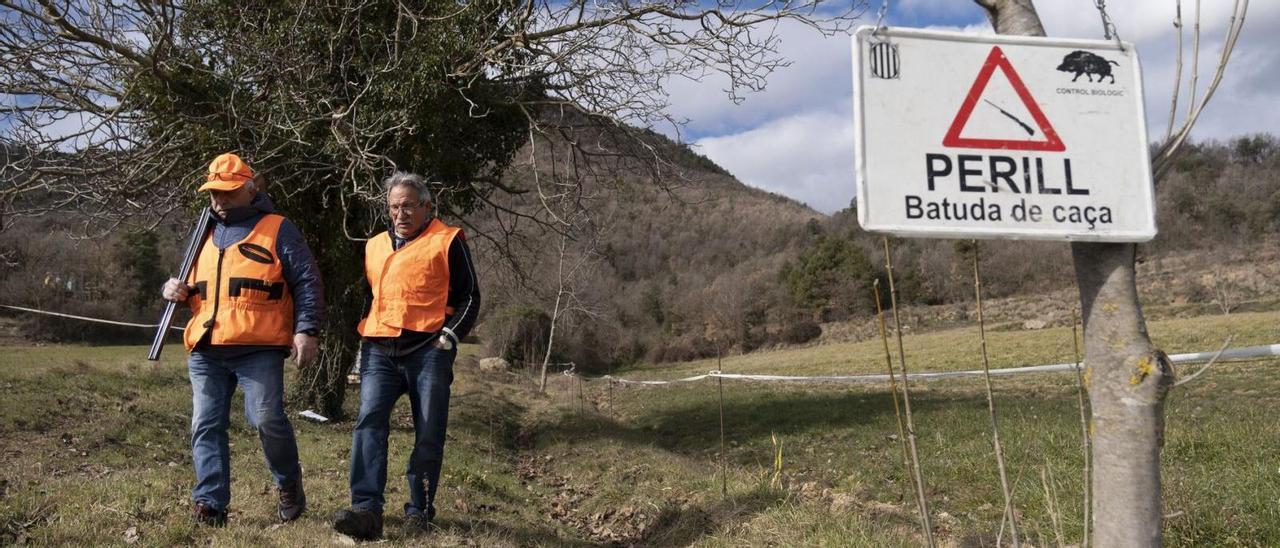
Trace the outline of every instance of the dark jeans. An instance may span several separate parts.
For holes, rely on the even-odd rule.
[[[389,356],[377,345],[366,342],[362,346],[361,370],[361,405],[354,431],[350,473],[350,486],[353,506],[381,513],[385,501],[384,494],[387,476],[387,453],[390,415],[400,395],[409,393],[415,433],[415,443],[406,471],[410,501],[405,507],[406,514],[425,512],[429,517],[434,515],[433,503],[439,480],[446,435],[452,368],[457,349],[446,351],[429,344],[407,355],[396,357]]]
[[[243,388],[245,414],[249,425],[258,432],[267,465],[277,485],[290,486],[300,480],[301,470],[294,431],[286,415],[283,403],[283,351],[267,350],[233,358],[220,358],[197,352],[191,354],[188,365],[192,391],[193,410],[191,427],[192,449],[196,480],[192,493],[193,500],[220,510],[226,509],[230,501],[230,453],[228,435],[231,402],[237,383]]]

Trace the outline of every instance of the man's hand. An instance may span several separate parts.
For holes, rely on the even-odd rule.
[[[299,368],[304,368],[310,365],[317,357],[319,348],[318,343],[318,337],[302,333],[298,333],[294,335],[291,356]]]
[[[162,297],[166,300],[180,303],[186,301],[195,287],[174,278],[170,278],[162,288]]]
[[[445,336],[441,335],[434,339],[431,343],[435,348],[446,351],[451,350],[455,347],[452,341]]]

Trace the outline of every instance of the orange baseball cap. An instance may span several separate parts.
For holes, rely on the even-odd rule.
[[[229,191],[240,189],[254,174],[250,167],[238,156],[232,153],[225,153],[216,157],[209,165],[206,181],[197,191],[201,192],[210,190]]]

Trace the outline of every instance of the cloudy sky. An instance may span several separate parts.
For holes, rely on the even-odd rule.
[[[682,136],[745,183],[797,199],[826,214],[848,206],[854,194],[851,49],[848,35],[827,37],[800,25],[781,26],[781,53],[794,63],[772,74],[767,89],[734,106],[723,93],[724,82],[711,79],[702,82],[678,81],[670,83],[672,114],[690,120]],[[1269,132],[1280,134],[1280,26],[1280,0],[1256,0],[1251,3],[1243,36],[1236,50],[1224,80],[1193,132],[1195,139],[1224,139],[1248,133]],[[1173,85],[1177,38],[1173,22],[1175,0],[1127,0],[1110,2],[1109,11],[1122,38],[1137,45],[1144,74],[1149,133],[1155,138],[1164,135]],[[993,34],[983,10],[966,0],[892,0],[885,24]],[[1101,22],[1092,0],[1035,0],[1049,37],[1102,39]],[[1226,0],[1202,1],[1201,73],[1210,69],[1220,52],[1231,3]],[[1190,29],[1195,0],[1183,0],[1184,23]],[[1184,81],[1190,68],[1190,47],[1185,52]],[[874,8],[880,5],[875,1],[866,25],[874,22]],[[1202,73],[1201,88],[1210,78]]]

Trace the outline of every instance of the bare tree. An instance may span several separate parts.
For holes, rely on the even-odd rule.
[[[556,264],[555,289],[551,307],[550,322],[540,373],[539,390],[545,393],[549,366],[556,342],[557,328],[563,324],[572,316],[593,318],[599,316],[588,301],[583,297],[582,288],[594,265],[598,259],[597,246],[601,232],[590,223],[580,223],[587,227],[586,236],[576,243],[568,233],[560,233],[555,263]]]
[[[1174,382],[1175,372],[1166,354],[1154,346],[1148,335],[1136,286],[1135,264],[1136,244],[1072,243],[1071,248],[1083,313],[1086,369],[1093,429],[1093,544],[1097,546],[1159,546],[1162,542],[1162,511],[1159,455],[1163,440],[1165,398]],[[1221,80],[1244,21],[1249,0],[1236,0],[1221,56],[1209,85],[1197,102],[1193,69],[1190,110],[1156,155],[1152,163],[1157,183],[1167,172],[1198,117]],[[987,10],[994,29],[1001,34],[1043,36],[1045,32],[1031,0],[974,0]],[[1108,39],[1113,31],[1103,10]],[[1195,43],[1199,44],[1197,19]]]
[[[286,5],[212,1],[189,5],[149,1],[110,3],[43,0],[2,0],[5,24],[0,30],[0,54],[6,68],[0,79],[4,124],[0,138],[29,152],[2,167],[37,174],[2,190],[0,204],[37,190],[50,199],[13,205],[10,214],[33,214],[75,206],[109,222],[136,216],[151,220],[181,205],[189,187],[179,182],[198,174],[204,149],[231,143],[252,151],[259,164],[289,183],[281,191],[293,194],[319,184],[346,186],[340,206],[351,207],[358,198],[377,202],[380,175],[407,160],[432,160],[454,208],[465,209],[493,188],[508,190],[499,179],[520,134],[555,135],[591,158],[630,158],[647,151],[642,165],[660,174],[670,166],[643,129],[663,125],[678,132],[683,122],[667,114],[667,80],[725,75],[731,100],[764,88],[768,74],[788,63],[777,54],[776,23],[790,19],[824,32],[842,31],[863,8],[861,1],[834,8],[821,0],[787,0],[758,3],[730,0],[709,4],[677,0],[615,3],[490,0],[463,3],[436,1],[415,8],[399,1],[351,0],[334,4],[306,1]],[[477,125],[498,118],[503,107],[523,119],[503,158],[476,150],[481,131],[447,134],[441,124]],[[407,72],[429,68],[432,96],[401,97],[396,89],[412,89]],[[448,165],[474,155],[495,164],[488,170],[465,169],[466,180],[456,181]],[[280,157],[323,144],[338,147],[341,154],[305,154],[305,162]],[[431,148],[414,157],[400,149],[422,141],[405,137],[430,132]],[[407,98],[445,116],[414,118],[425,113],[399,101]],[[232,135],[214,146],[200,141],[211,137],[195,127]],[[181,116],[155,116],[164,108],[190,107],[202,106]],[[573,111],[578,116],[546,115],[551,111]],[[197,157],[174,164],[173,157]]]
[[[672,149],[650,129],[665,124],[677,131],[682,122],[665,114],[667,80],[724,75],[731,99],[763,87],[769,73],[787,63],[777,53],[776,24],[791,20],[826,33],[844,30],[864,9],[861,1],[833,6],[823,0],[689,2],[685,0],[610,2],[530,0],[423,1],[365,0],[270,2],[240,0],[87,2],[72,0],[0,0],[0,142],[7,150],[0,174],[3,217],[79,209],[89,221],[86,232],[109,230],[124,222],[155,226],[165,215],[193,205],[192,185],[209,157],[227,150],[240,150],[272,182],[272,195],[311,240],[330,293],[329,325],[318,367],[304,373],[302,397],[332,415],[340,415],[345,369],[354,352],[354,326],[363,300],[358,241],[381,227],[379,180],[398,166],[428,173],[435,180],[444,215],[488,211],[498,232],[468,231],[503,250],[515,225],[529,221],[562,231],[567,225],[548,207],[535,214],[506,206],[501,195],[531,193],[547,200],[585,181],[643,168],[650,182],[679,181],[679,173],[665,157]],[[538,137],[545,139],[532,180],[512,181],[507,175],[515,154]]]

